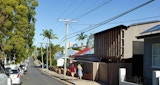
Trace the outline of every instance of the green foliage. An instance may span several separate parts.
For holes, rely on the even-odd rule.
[[[143,85],[142,77],[132,76],[130,78],[129,76],[126,80],[126,81],[134,83],[141,85]]]
[[[17,15],[26,16],[26,15],[28,12],[28,10],[26,6],[22,5],[18,5],[17,7],[16,5],[16,11]]]
[[[14,54],[16,58],[16,62],[20,62],[22,59],[26,59],[33,51],[33,49],[32,47],[35,28],[35,13],[36,15],[35,9],[38,5],[38,1],[36,0],[0,0],[0,36],[0,43],[1,43],[0,47],[1,53],[5,53],[9,58],[11,55],[11,59],[13,59],[13,54]]]
[[[81,49],[81,47],[72,47],[73,51],[74,50],[80,51]]]
[[[42,34],[39,34],[45,37],[43,38],[48,38],[49,40],[52,39],[58,39],[58,36],[57,38],[56,33],[55,35],[51,29],[49,30],[46,29],[45,31],[44,29]]]
[[[58,39],[58,36],[57,38],[56,33],[55,35],[51,29],[49,30],[46,29],[45,31],[44,29],[42,34],[39,34],[45,37],[43,38],[47,38],[47,51],[46,55],[47,54],[46,58],[47,57],[46,61],[47,59],[47,62],[49,57],[48,56],[49,54],[50,53],[50,60],[50,65],[52,65],[52,61],[51,61],[53,57],[52,58],[52,53],[53,53],[51,49],[52,49],[52,45],[50,41],[52,39]],[[50,52],[49,51],[48,52],[48,48],[49,48],[50,48]],[[49,47],[48,47],[48,46],[49,44]]]
[[[87,38],[87,37],[86,33],[85,35],[83,31],[82,33],[78,34],[78,36],[77,40],[81,42],[81,46],[83,47],[83,40]]]
[[[56,52],[62,51],[63,49],[63,48],[59,46],[61,45],[54,45],[52,44],[50,45],[51,47],[52,52],[51,50],[52,53],[52,57],[51,55],[52,59],[51,57],[52,61],[52,65],[55,67],[57,65],[57,61],[55,60],[54,59],[55,56],[54,56]],[[46,61],[47,54],[46,56],[47,51],[46,53],[46,48],[44,48],[42,46],[43,55],[43,59],[45,64],[47,60]],[[37,54],[39,54],[37,58],[37,59],[41,61],[41,48],[37,48],[37,49],[39,53]],[[49,61],[50,61],[50,60],[49,59]]]
[[[53,59],[52,62],[53,62],[52,64],[55,68],[57,65],[57,61]]]
[[[87,38],[86,47],[90,47],[88,46],[93,47],[94,46],[93,41],[94,43],[94,35],[93,34],[89,34],[91,35]]]

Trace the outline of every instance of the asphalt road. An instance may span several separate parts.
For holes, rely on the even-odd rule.
[[[46,75],[39,70],[39,67],[35,66],[33,62],[34,61],[30,61],[30,64],[28,70],[24,76],[22,81],[22,85],[67,85],[51,77]]]

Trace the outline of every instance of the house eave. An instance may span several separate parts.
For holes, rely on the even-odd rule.
[[[156,33],[152,34],[142,35],[135,37],[138,39],[150,38],[158,36],[160,36],[160,33]]]
[[[129,25],[128,27],[141,25],[154,23],[160,22],[159,20],[154,20],[156,21],[150,21],[146,22],[136,23]]]

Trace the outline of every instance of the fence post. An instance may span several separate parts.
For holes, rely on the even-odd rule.
[[[152,82],[153,80],[152,85],[160,85],[160,71],[153,71],[152,80]]]
[[[126,73],[126,68],[120,68],[119,71],[119,82],[121,82],[125,81]]]

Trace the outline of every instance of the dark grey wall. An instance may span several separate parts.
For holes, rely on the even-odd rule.
[[[144,65],[143,70],[144,74],[143,72],[144,80],[144,85],[152,85],[152,70],[153,72],[154,68],[152,68],[152,44],[156,43],[160,43],[160,37],[157,37],[153,38],[145,38],[144,41]]]

